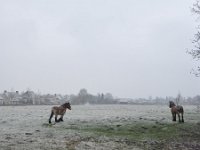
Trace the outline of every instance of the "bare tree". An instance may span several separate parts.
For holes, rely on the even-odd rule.
[[[199,60],[200,58],[200,24],[197,28],[197,32],[194,36],[194,38],[192,42],[194,46],[194,48],[190,49],[192,50],[187,51],[192,57],[195,60]],[[193,11],[193,13],[198,15],[198,19],[200,16],[200,4],[199,0],[197,0],[196,3],[193,4],[192,13]],[[200,75],[200,66],[196,67],[198,68],[192,70],[192,74],[193,72],[198,78]]]
[[[182,97],[180,93],[181,92],[179,92],[175,100],[176,100],[176,105],[180,105],[179,104],[182,99]]]

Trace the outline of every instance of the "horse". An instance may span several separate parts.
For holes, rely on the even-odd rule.
[[[171,108],[172,120],[172,121],[176,121],[176,113],[178,115],[179,121],[180,122],[184,122],[183,116],[184,112],[183,106],[178,105],[177,107],[173,101],[169,101],[169,108]],[[181,115],[181,120],[180,117],[180,113]]]
[[[51,120],[54,114],[55,116],[55,122],[58,122],[63,121],[63,117],[67,109],[71,110],[71,106],[69,102],[65,103],[64,104],[60,106],[56,106],[52,107],[51,112],[51,114],[49,120],[49,124],[51,124]],[[60,117],[58,120],[57,117],[59,114],[60,116]]]

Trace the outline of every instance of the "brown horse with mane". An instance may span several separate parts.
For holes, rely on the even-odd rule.
[[[49,124],[51,124],[51,120],[54,114],[55,116],[55,122],[58,122],[63,121],[63,117],[66,111],[66,109],[67,109],[71,110],[71,106],[69,102],[65,103],[64,104],[60,106],[56,106],[52,107],[51,112],[51,114],[49,120]],[[59,114],[60,116],[60,117],[58,120],[57,117]]]
[[[169,108],[171,108],[172,120],[172,121],[176,121],[176,113],[178,115],[179,121],[180,122],[184,122],[183,116],[184,112],[183,106],[178,105],[177,107],[173,101],[169,101]],[[180,115],[181,113],[181,117],[180,119]]]

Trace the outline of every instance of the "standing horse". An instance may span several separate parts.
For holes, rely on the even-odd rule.
[[[58,122],[63,121],[63,117],[66,111],[66,109],[67,109],[71,110],[71,106],[69,102],[65,103],[64,104],[60,106],[56,106],[52,107],[51,112],[51,114],[49,120],[49,124],[51,124],[51,120],[54,114],[55,116],[55,122]],[[57,117],[59,114],[60,116],[60,117],[58,120]]]
[[[179,121],[180,122],[184,122],[183,116],[184,112],[184,111],[183,107],[178,105],[177,107],[173,101],[169,101],[169,108],[171,108],[172,117],[172,121],[176,121],[176,113],[178,115]],[[180,117],[180,113],[181,115],[181,120]]]

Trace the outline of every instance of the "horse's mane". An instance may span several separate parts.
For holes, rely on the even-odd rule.
[[[169,105],[170,109],[171,107],[176,106],[174,102],[173,101],[169,101]]]
[[[65,108],[66,108],[71,105],[70,104],[69,102],[68,102],[61,105],[61,106]]]

